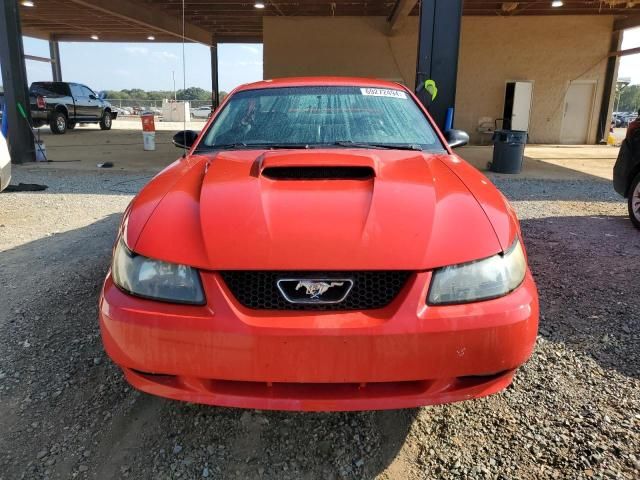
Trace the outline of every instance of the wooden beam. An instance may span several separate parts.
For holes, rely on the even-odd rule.
[[[30,60],[37,61],[45,63],[51,63],[52,61],[50,58],[37,56],[25,54],[24,57],[26,60]]]
[[[162,32],[181,39],[183,38],[182,19],[178,16],[173,16],[147,5],[143,9],[140,4],[129,0],[70,0],[71,2],[84,7],[90,8],[102,13],[115,16],[149,29],[149,33]],[[212,36],[210,32],[189,22],[184,23],[184,38],[188,41],[205,44],[209,47],[212,43]],[[100,22],[96,22],[96,31],[99,35],[100,29]]]
[[[225,43],[262,43],[263,40],[261,35],[222,35],[218,36],[215,36],[215,39],[218,44]]]
[[[623,50],[619,50],[614,52],[610,52],[608,56],[611,57],[620,57],[637,54],[640,54],[640,47],[628,49]]]
[[[388,34],[390,35],[398,32],[403,26],[407,18],[417,3],[417,0],[397,0],[394,6],[392,13],[388,19]]]
[[[635,15],[617,19],[614,23],[614,31],[620,31],[636,27],[640,27],[640,15]]]
[[[41,31],[42,30],[27,27],[23,27],[22,30],[23,35],[34,38],[44,40],[49,40],[50,36],[47,32]]]

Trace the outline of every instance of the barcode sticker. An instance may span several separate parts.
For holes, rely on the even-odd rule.
[[[407,97],[405,92],[398,90],[389,89],[369,88],[361,88],[362,95],[369,96],[386,97],[402,99],[406,99]]]

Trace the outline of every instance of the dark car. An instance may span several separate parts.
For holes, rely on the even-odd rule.
[[[35,128],[48,124],[54,134],[64,134],[67,129],[72,129],[78,124],[99,123],[101,130],[111,130],[112,120],[116,118],[117,113],[112,111],[111,105],[88,87],[79,83],[57,82],[34,82],[30,88],[31,117]]]
[[[619,194],[628,199],[628,207],[630,219],[635,226],[640,229],[640,129],[636,129],[631,137],[623,140],[618,157],[613,170],[613,180],[614,188]]]

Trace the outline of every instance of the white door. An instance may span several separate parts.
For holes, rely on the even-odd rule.
[[[529,126],[533,87],[533,82],[515,82],[515,86],[513,108],[511,126],[511,130],[529,131]]]
[[[592,116],[596,83],[594,82],[571,82],[565,98],[564,113],[560,139],[562,144],[588,144],[588,134]]]

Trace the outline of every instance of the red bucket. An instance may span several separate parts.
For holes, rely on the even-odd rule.
[[[141,116],[142,126],[143,132],[155,132],[154,114],[152,113],[142,113]]]

